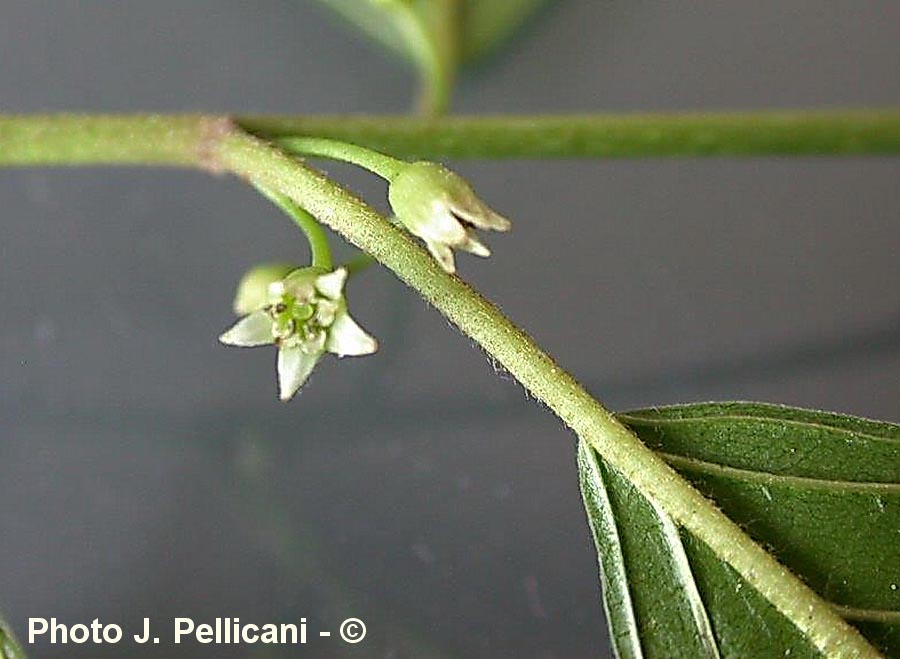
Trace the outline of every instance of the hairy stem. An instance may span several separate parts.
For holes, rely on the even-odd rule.
[[[210,148],[229,128],[229,122],[223,117],[196,115],[44,115],[0,115],[0,166],[116,164],[121,165],[132,164],[170,166],[188,166],[215,169],[216,165],[210,159]]]
[[[290,152],[292,140],[314,138],[343,141],[405,158],[609,158],[725,156],[772,156],[900,154],[900,109],[696,114],[666,114],[461,117],[430,119],[394,116],[240,117],[235,122],[261,138],[281,143]],[[33,116],[0,115],[0,166],[107,164],[135,164],[216,167],[208,158],[209,145],[227,124],[223,117],[141,115],[123,116],[71,115]]]
[[[282,141],[289,151],[291,137],[314,136],[349,142],[405,158],[635,158],[639,157],[900,154],[900,109],[846,111],[801,111],[708,113],[462,117],[427,119],[396,116],[244,117],[238,123],[252,133],[269,140]]]
[[[423,249],[386,219],[344,189],[270,145],[247,135],[233,134],[222,141],[219,154],[224,166],[256,183],[270,187],[291,198],[358,247],[366,251],[424,297],[503,366],[537,398],[547,404],[563,422],[651,500],[657,502],[679,524],[705,543],[795,624],[827,656],[865,657],[879,655],[857,632],[832,611],[831,607],[751,540],[746,534],[659,458],[495,307],[457,277],[445,273]]]

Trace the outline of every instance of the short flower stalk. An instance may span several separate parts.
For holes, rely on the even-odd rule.
[[[377,341],[360,327],[349,314],[343,292],[348,274],[344,267],[330,272],[316,267],[298,268],[278,280],[269,278],[281,274],[280,266],[263,266],[249,272],[242,280],[235,303],[236,311],[247,314],[219,338],[223,344],[244,347],[275,344],[278,348],[277,366],[280,398],[284,401],[290,400],[308,379],[318,360],[327,352],[343,357],[368,355],[377,351]]]
[[[506,232],[512,227],[510,221],[494,211],[479,198],[465,179],[439,163],[428,161],[407,162],[360,145],[336,140],[311,137],[294,137],[281,141],[295,152],[312,157],[322,157],[351,163],[368,170],[389,182],[388,198],[397,222],[425,242],[426,247],[447,273],[455,273],[456,267],[453,249],[459,249],[481,257],[488,257],[492,253],[476,234],[476,229]]]

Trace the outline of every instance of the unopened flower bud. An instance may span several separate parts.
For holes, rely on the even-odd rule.
[[[455,263],[452,249],[457,248],[484,257],[490,256],[490,251],[477,237],[475,229],[506,231],[512,226],[509,220],[496,213],[477,197],[471,187],[463,178],[439,164],[425,161],[407,164],[393,179],[389,188],[389,201],[397,218],[409,231],[423,240],[429,250],[447,272],[455,273]]]

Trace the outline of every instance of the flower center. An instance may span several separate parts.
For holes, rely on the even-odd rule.
[[[272,333],[278,346],[297,347],[309,354],[324,351],[328,328],[333,323],[337,306],[333,301],[313,295],[308,300],[302,300],[290,295],[283,295],[279,301],[268,306],[266,310],[272,320]]]

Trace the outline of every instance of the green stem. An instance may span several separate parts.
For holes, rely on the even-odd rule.
[[[602,158],[623,157],[770,156],[900,154],[900,109],[883,110],[763,112],[707,114],[659,114],[505,117],[428,119],[384,116],[314,117],[238,117],[237,124],[265,139],[289,142],[300,137],[313,137],[350,143],[405,158],[534,158],[567,157]],[[0,166],[114,164],[216,167],[208,158],[209,146],[228,126],[224,117],[140,115],[123,116],[73,115],[31,116],[0,115]]]
[[[311,256],[311,265],[326,270],[331,271],[333,267],[332,255],[326,234],[316,219],[308,212],[285,196],[259,184],[255,184],[256,189],[276,205],[286,214],[292,218],[304,234],[309,244]]]
[[[461,117],[431,119],[391,116],[243,117],[237,122],[248,131],[266,139],[281,142],[290,150],[290,137],[315,136],[357,144],[404,158],[615,158],[727,156],[900,154],[900,108],[873,110],[821,111],[775,111],[715,113]]]
[[[192,115],[0,115],[0,166],[63,165],[85,165],[92,164],[185,166],[215,169],[217,165],[210,160],[211,147],[231,126],[225,117]]]
[[[548,405],[570,429],[595,449],[611,467],[623,474],[641,493],[662,506],[675,522],[709,546],[792,622],[827,656],[857,657],[878,656],[874,649],[827,604],[748,537],[742,530],[670,468],[495,307],[457,277],[446,274],[424,250],[382,216],[336,184],[273,147],[250,136],[235,133],[222,140],[219,154],[224,166],[252,181],[275,189],[307,208],[316,217],[378,260],[419,293],[511,373],[534,396]]]
[[[299,155],[311,157],[322,157],[347,162],[361,167],[368,170],[389,181],[393,179],[405,163],[391,156],[386,155],[368,148],[345,142],[322,138],[308,137],[296,137],[283,140],[286,150]]]

